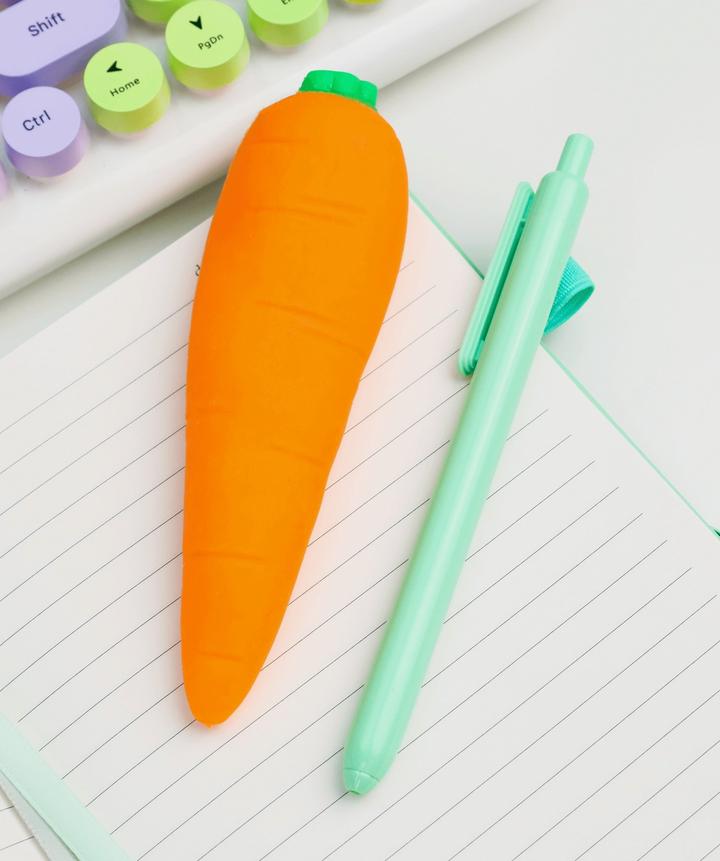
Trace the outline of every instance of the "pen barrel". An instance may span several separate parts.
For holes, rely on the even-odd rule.
[[[587,187],[579,176],[558,170],[545,176],[534,199],[469,389],[463,410],[387,628],[360,703],[345,750],[344,767],[346,786],[362,794],[386,774],[402,742],[493,478],[557,291],[588,197]]]

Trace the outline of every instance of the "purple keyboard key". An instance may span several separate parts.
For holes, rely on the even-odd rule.
[[[10,161],[19,171],[33,177],[44,178],[62,175],[77,165],[87,150],[89,143],[89,133],[76,103],[71,96],[64,91],[49,87],[39,87],[26,90],[14,97],[7,105],[0,119],[0,127]]]
[[[90,58],[104,46],[125,40],[127,30],[127,21],[120,0],[23,0],[0,12],[0,94],[11,96],[31,87],[56,84],[83,70]]]

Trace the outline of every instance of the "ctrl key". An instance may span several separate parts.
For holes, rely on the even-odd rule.
[[[10,100],[1,116],[0,127],[9,159],[16,169],[34,178],[46,178],[59,176],[74,168],[84,156],[89,144],[89,134],[79,109],[72,97],[65,92],[51,87],[37,87],[23,91]]]

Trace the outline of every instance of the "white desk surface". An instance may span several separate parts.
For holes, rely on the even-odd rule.
[[[596,295],[578,317],[546,339],[546,343],[705,519],[720,528],[720,283],[713,263],[718,244],[720,185],[720,5],[709,0],[542,0],[535,6],[381,92],[378,108],[397,130],[407,153],[412,190],[484,271],[518,180],[536,182],[555,165],[566,135],[580,131],[594,138],[597,149],[587,177],[591,198],[573,254],[597,282]],[[210,216],[221,187],[217,182],[0,303],[0,356],[7,352]]]

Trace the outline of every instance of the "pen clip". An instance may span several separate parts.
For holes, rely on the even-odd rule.
[[[472,374],[475,369],[491,323],[534,197],[534,193],[529,183],[521,182],[517,189],[503,227],[460,349],[458,360],[458,370],[465,376]]]

